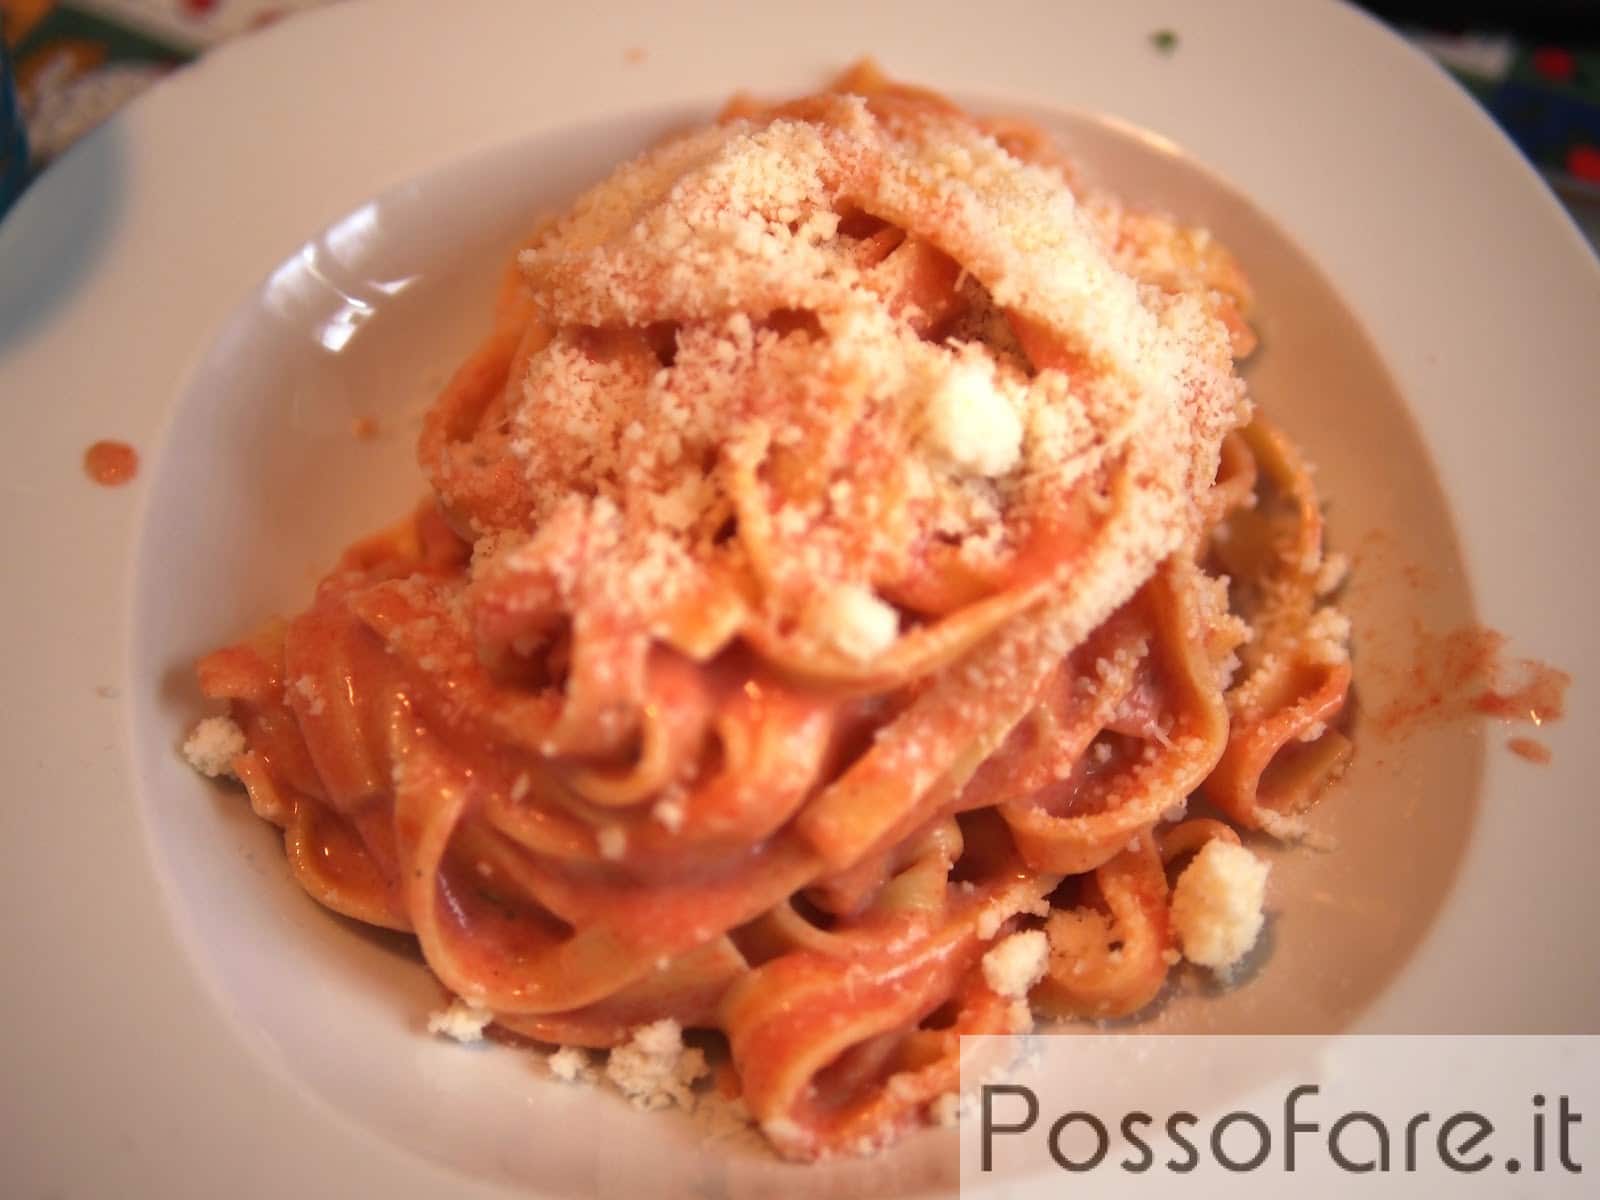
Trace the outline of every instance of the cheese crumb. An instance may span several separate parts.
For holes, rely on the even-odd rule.
[[[223,715],[203,719],[197,723],[184,743],[182,751],[187,760],[196,771],[213,778],[232,774],[232,759],[246,752],[247,744],[243,732],[233,720]]]
[[[651,810],[654,819],[670,832],[675,832],[682,827],[685,819],[685,808],[681,799],[670,797],[663,797],[654,803]]]
[[[872,659],[892,645],[898,634],[898,614],[891,606],[876,596],[870,588],[859,584],[841,584],[826,591],[820,599],[815,616],[817,630],[826,642],[846,656],[859,661]]]
[[[646,1109],[665,1108],[675,1103],[686,1109],[694,1108],[695,1099],[690,1089],[693,1083],[709,1072],[703,1053],[697,1048],[683,1046],[681,1026],[674,1020],[666,1018],[635,1029],[630,1041],[613,1049],[606,1064],[606,1076],[638,1107]]]
[[[994,387],[992,373],[976,363],[959,363],[934,386],[926,405],[926,430],[931,449],[959,472],[984,476],[1001,476],[1015,468],[1021,455],[1022,425],[1010,403]]]
[[[1185,956],[1191,961],[1224,974],[1244,956],[1256,942],[1264,921],[1263,906],[1268,865],[1242,846],[1214,839],[1201,848],[1176,882],[1171,905],[1171,919]]]
[[[988,950],[981,963],[985,980],[990,988],[1000,996],[1015,998],[1025,997],[1029,991],[1044,975],[1049,959],[1049,943],[1044,931],[1035,929],[1010,935]]]
[[[613,861],[622,858],[627,848],[627,831],[619,825],[607,824],[599,828],[596,834],[597,846],[602,858]]]
[[[588,1053],[582,1047],[564,1046],[547,1056],[546,1064],[553,1078],[569,1083],[592,1081],[596,1076],[596,1071],[589,1059]]]
[[[1008,1007],[1005,1021],[1006,1031],[1013,1034],[1028,1034],[1034,1027],[1034,1017],[1029,1003],[1026,998],[1012,1000]]]
[[[1018,914],[1026,914],[1044,917],[1050,915],[1050,903],[1044,896],[1012,895],[1011,900],[998,899],[989,903],[979,914],[975,931],[981,940],[993,939],[1005,921]]]
[[[1326,596],[1341,587],[1348,575],[1349,567],[1348,556],[1340,552],[1334,552],[1327,555],[1320,568],[1314,584],[1315,593],[1319,596]]]
[[[1351,622],[1343,612],[1330,606],[1317,610],[1306,626],[1304,639],[1306,658],[1314,664],[1335,667],[1343,665],[1349,661],[1348,645],[1351,634]]]
[[[461,1043],[474,1043],[483,1040],[483,1030],[493,1021],[493,1013],[458,997],[445,1009],[434,1012],[429,1015],[427,1026],[428,1033],[450,1037]]]
[[[313,717],[321,715],[325,708],[325,702],[315,679],[309,675],[302,675],[293,681],[292,687],[306,702],[308,715]]]
[[[712,1141],[741,1143],[755,1149],[762,1145],[759,1132],[742,1097],[724,1098],[713,1090],[700,1099],[694,1111],[695,1126],[704,1139]]]
[[[802,1126],[790,1118],[779,1115],[762,1122],[760,1128],[765,1137],[776,1146],[797,1154],[814,1152],[815,1137]]]

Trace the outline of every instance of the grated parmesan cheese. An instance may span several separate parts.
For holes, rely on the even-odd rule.
[[[232,774],[232,760],[246,752],[247,744],[242,729],[231,719],[224,716],[215,716],[202,719],[196,724],[183,744],[182,751],[189,764],[200,773],[212,778]]]
[[[1350,564],[1348,556],[1341,552],[1334,552],[1327,555],[1323,561],[1315,580],[1314,587],[1315,593],[1320,596],[1328,595],[1337,590],[1347,578]]]
[[[651,810],[652,818],[670,832],[675,832],[682,827],[686,815],[683,801],[677,797],[665,796],[653,803]]]
[[[1015,1034],[1024,1034],[1032,1031],[1034,1024],[1033,1012],[1026,998],[1013,999],[1007,1008],[1006,1023],[1007,1032]]]
[[[1311,662],[1327,666],[1341,666],[1349,661],[1348,645],[1351,633],[1351,624],[1348,617],[1340,610],[1328,605],[1315,612],[1305,629],[1305,643],[1307,655]]]
[[[761,1145],[760,1137],[747,1106],[741,1097],[726,1098],[713,1091],[700,1099],[694,1111],[696,1129],[707,1141],[734,1142],[757,1150]]]
[[[1050,949],[1045,931],[1036,929],[1012,934],[989,949],[981,961],[984,978],[990,988],[1000,996],[1016,999],[1023,998],[1044,975],[1048,965]]]
[[[697,1048],[683,1046],[681,1026],[675,1020],[664,1019],[634,1029],[631,1040],[612,1049],[605,1069],[606,1077],[639,1108],[658,1109],[675,1104],[691,1110],[696,1102],[690,1086],[709,1072],[703,1052]]]
[[[621,826],[614,824],[601,825],[596,833],[597,849],[603,859],[614,861],[623,858],[627,849],[627,831]]]
[[[1161,261],[1162,236],[1137,238],[1142,257],[1127,257],[1117,231],[1134,218],[1104,196],[1082,205],[1057,171],[1020,161],[964,116],[931,112],[912,125],[880,118],[861,97],[829,93],[810,116],[727,122],[671,141],[622,166],[543,230],[519,259],[532,298],[553,331],[510,390],[506,421],[472,448],[481,473],[454,459],[429,462],[439,496],[474,516],[473,582],[517,612],[609,610],[620,627],[675,642],[700,661],[753,625],[769,643],[795,654],[826,646],[863,670],[898,641],[899,613],[883,600],[925,577],[927,546],[950,546],[983,588],[999,589],[1027,538],[1077,497],[1103,524],[1089,552],[1061,571],[1043,641],[1070,650],[1113,611],[1197,528],[1196,498],[1214,479],[1220,438],[1248,414],[1225,326],[1211,312],[1210,244],[1202,237]],[[751,564],[750,591],[715,614],[685,611],[685,601],[708,594],[707,563],[731,535]],[[881,260],[867,258],[840,215],[863,208],[909,234]],[[921,282],[950,268],[957,325],[931,339]],[[1026,340],[1041,337],[1061,361],[1033,369]],[[521,627],[505,637],[517,653],[536,653],[540,635]],[[671,352],[634,332],[670,326]],[[939,228],[937,250],[919,231]],[[492,501],[472,490],[492,482]]]
[[[1050,915],[1050,906],[1046,897],[1014,893],[1009,896],[991,901],[979,914],[976,926],[977,937],[986,941],[994,938],[1003,924],[1013,916],[1024,914],[1046,917]]]
[[[998,476],[1014,470],[1020,458],[1023,425],[1008,400],[995,389],[992,371],[975,362],[963,361],[937,382],[927,400],[925,433],[935,454],[960,472],[984,476]]]
[[[311,675],[301,675],[292,682],[292,689],[306,701],[308,715],[315,717],[322,714],[325,709],[325,702],[316,680]]]
[[[941,1094],[928,1106],[928,1118],[932,1124],[942,1127],[952,1127],[959,1123],[962,1113],[961,1095],[953,1091]]]
[[[474,1043],[483,1040],[483,1030],[493,1021],[493,1013],[457,996],[447,1008],[429,1014],[427,1028],[429,1033],[448,1037],[462,1043]]]
[[[843,584],[826,591],[819,601],[815,617],[818,632],[825,642],[848,657],[857,660],[868,660],[876,657],[894,643],[898,633],[898,616],[894,609],[875,595],[870,588],[857,584]]]
[[[1224,974],[1254,946],[1264,922],[1263,909],[1268,865],[1242,846],[1214,839],[1203,846],[1176,881],[1171,902],[1171,920],[1186,959]]]
[[[588,1052],[581,1047],[563,1046],[549,1055],[545,1062],[553,1077],[566,1083],[586,1082],[593,1081],[596,1077],[596,1069],[590,1060]]]

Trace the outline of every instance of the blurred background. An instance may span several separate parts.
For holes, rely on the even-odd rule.
[[[1431,54],[1476,98],[1542,174],[1565,203],[1593,245],[1600,247],[1600,3],[1595,0],[1460,0],[1451,4],[1393,1],[1361,3]]]
[[[335,0],[0,0],[5,65],[0,87],[0,215],[22,189],[70,145],[156,80],[222,42]],[[1600,247],[1600,0],[1460,0],[1452,4],[1374,1],[1361,4],[1435,57],[1480,103],[1549,182],[1593,243]],[[1182,53],[1182,26],[1152,32],[1152,53]]]

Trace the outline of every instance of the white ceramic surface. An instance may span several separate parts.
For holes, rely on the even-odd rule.
[[[1553,200],[1477,110],[1423,59],[1355,12],[1320,3],[988,5],[978,42],[958,9],[919,25],[923,5],[812,5],[805,20],[683,4],[607,17],[482,0],[451,7],[397,1],[336,7],[231,45],[153,92],[55,167],[0,227],[0,418],[8,579],[1,752],[12,787],[0,824],[13,857],[4,878],[4,1160],[20,1195],[641,1194],[923,1193],[953,1186],[952,1140],[931,1131],[877,1162],[808,1173],[696,1143],[687,1124],[543,1081],[524,1055],[438,1044],[420,1031],[437,993],[401,939],[365,933],[320,911],[288,883],[273,836],[233,797],[187,774],[172,750],[195,700],[186,669],[195,654],[302,600],[336,548],[394,515],[421,489],[408,448],[419,406],[482,321],[497,260],[536,204],[558,201],[646,139],[742,86],[802,91],[865,49],[900,74],[1003,110],[1116,113],[1128,127],[1059,119],[1102,173],[1219,227],[1261,285],[1266,348],[1252,381],[1322,464],[1336,539],[1382,523],[1439,582],[1409,601],[1377,565],[1352,604],[1368,661],[1405,651],[1390,627],[1413,611],[1438,627],[1477,616],[1578,677],[1548,769],[1506,756],[1493,730],[1438,730],[1361,764],[1328,811],[1341,854],[1282,857],[1271,955],[1236,994],[1179,996],[1158,1019],[1182,1028],[1596,1030],[1600,985],[1585,918],[1600,897],[1587,857],[1600,827],[1583,785],[1600,764],[1586,730],[1599,649],[1587,599],[1593,584],[1596,418],[1586,395],[1600,378],[1600,268]],[[125,437],[145,454],[141,479],[121,491],[91,487],[78,467],[84,445],[100,437]],[[350,438],[351,415],[378,415],[386,433],[370,445]],[[1183,40],[1169,58],[1146,35],[1171,26]],[[1394,684],[1357,673],[1371,700]]]

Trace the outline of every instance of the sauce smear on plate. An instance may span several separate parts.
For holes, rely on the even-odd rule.
[[[1521,658],[1508,661],[1504,654],[1506,636],[1490,629],[1470,625],[1437,635],[1417,629],[1416,659],[1406,675],[1402,695],[1377,713],[1377,726],[1385,735],[1405,734],[1419,725],[1480,714],[1508,722],[1527,722],[1537,727],[1562,716],[1571,675],[1541,661]],[[1508,749],[1529,761],[1547,762],[1551,753],[1543,743],[1520,737],[1509,740]]]

